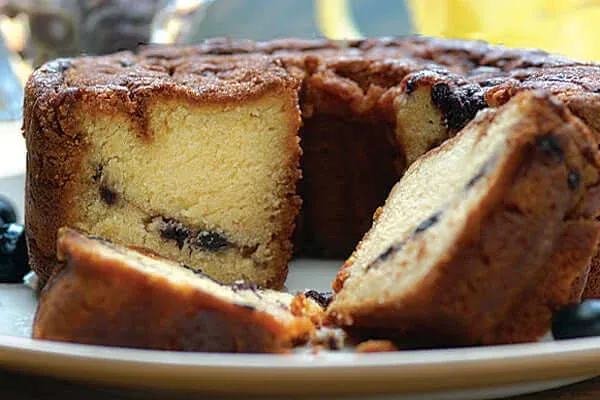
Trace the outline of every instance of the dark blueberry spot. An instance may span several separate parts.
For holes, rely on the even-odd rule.
[[[339,350],[340,348],[339,344],[335,336],[334,335],[330,335],[327,340],[327,345],[330,350]]]
[[[184,244],[188,244],[188,246],[216,252],[220,251],[232,246],[232,245],[225,237],[218,233],[212,231],[194,230],[173,219],[165,219],[163,218],[160,224],[159,228],[162,237],[166,239],[175,240],[179,248],[182,249]]]
[[[1,196],[0,197],[0,224],[5,224],[16,222],[17,218],[15,210],[13,206],[9,200]]]
[[[136,63],[132,60],[123,59],[118,61],[121,67],[125,68],[133,66]]]
[[[102,178],[103,172],[104,165],[99,165],[96,170],[96,171],[92,177],[92,181],[97,182]]]
[[[188,237],[190,233],[189,229],[185,227],[181,224],[171,220],[163,220],[160,229],[162,237],[166,239],[175,240],[179,248],[182,249],[185,241]]]
[[[564,155],[562,148],[559,141],[557,137],[551,134],[538,138],[538,145],[542,152],[550,156],[555,157],[561,160],[563,159]]]
[[[215,232],[207,231],[199,231],[196,235],[189,238],[189,242],[191,246],[200,248],[205,249],[216,252],[225,249],[230,246],[229,242],[226,238],[219,234]]]
[[[483,96],[483,92],[479,86],[473,85],[466,86],[453,89],[446,83],[438,83],[432,87],[431,96],[433,102],[441,112],[448,128],[457,131],[462,129],[469,122],[474,118],[478,111],[487,107],[487,104]]]
[[[24,277],[30,270],[28,261],[28,257],[24,227],[20,224],[14,223],[9,223],[0,226],[0,283],[21,283]]]
[[[552,333],[555,339],[567,339],[583,337],[600,336],[600,300],[588,300],[578,305],[573,305],[565,307],[554,313],[552,320]]]
[[[215,72],[210,70],[203,70],[200,74],[201,76],[206,77],[211,77],[215,76]]]
[[[408,96],[409,95],[415,91],[417,86],[416,84],[417,78],[416,76],[412,76],[406,81],[405,92]]]
[[[105,185],[101,185],[99,189],[100,191],[100,195],[102,199],[107,205],[111,205],[115,204],[118,198],[118,196],[116,192],[110,189],[106,186]]]
[[[236,303],[237,306],[251,311],[255,311],[256,309],[257,308],[249,304],[243,303]]]
[[[242,281],[236,281],[230,285],[232,289],[232,290],[236,291],[249,290],[254,292],[258,290],[258,288],[255,284],[249,283]]]
[[[442,212],[438,212],[433,215],[419,224],[416,229],[415,229],[413,234],[417,234],[421,233],[425,231],[437,223]]]
[[[431,95],[433,100],[436,105],[441,104],[447,101],[454,95],[448,84],[444,83],[436,83],[432,88]]]
[[[383,252],[378,256],[378,260],[380,261],[384,261],[394,252],[395,248],[395,246],[391,245],[393,246],[390,246]]]
[[[385,260],[395,252],[400,251],[406,244],[406,240],[402,241],[394,244],[389,247],[382,253],[378,256],[376,260],[375,260],[366,267],[366,271],[379,267]],[[416,234],[414,231],[412,235]]]
[[[573,171],[569,171],[567,179],[569,188],[572,190],[576,190],[579,188],[580,182],[580,176],[577,172]]]
[[[485,176],[485,171],[483,167],[480,171],[467,182],[466,187],[467,189],[471,187]]]
[[[467,182],[466,187],[468,189],[470,188],[476,183],[480,180],[486,175],[487,175],[492,166],[494,165],[497,159],[497,155],[495,155],[488,159],[476,175],[474,176]]]
[[[333,299],[333,293],[331,292],[319,292],[315,290],[309,290],[304,292],[304,296],[312,299],[325,309],[327,308]]]

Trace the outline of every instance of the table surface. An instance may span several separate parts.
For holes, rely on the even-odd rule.
[[[89,400],[109,399],[114,400],[178,400],[199,398],[203,396],[193,396],[177,394],[166,392],[162,393],[105,387],[72,382],[45,377],[32,376],[27,374],[0,370],[0,398],[4,399],[35,400],[41,399],[48,400],[62,400],[74,398]],[[583,400],[596,400],[600,398],[600,377],[591,380],[552,390],[533,394],[513,397],[510,399],[519,400],[545,400],[549,399],[558,400],[574,399]]]

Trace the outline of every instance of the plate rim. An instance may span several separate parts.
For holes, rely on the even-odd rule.
[[[588,338],[551,342],[451,349],[413,350],[385,353],[335,353],[271,355],[257,354],[194,353],[99,346],[54,342],[11,336],[0,336],[0,365],[13,369],[70,380],[145,389],[180,390],[216,394],[288,395],[292,393],[303,395],[349,395],[411,394],[453,390],[467,390],[568,379],[583,380],[600,374],[600,338]],[[223,381],[223,375],[228,376],[226,385]]]
[[[192,352],[143,349],[61,342],[6,335],[0,335],[0,351],[12,350],[33,352],[39,354],[58,355],[89,358],[93,360],[114,361],[132,361],[151,365],[157,363],[156,357],[160,356],[160,364],[165,364],[184,366],[216,366],[227,368],[283,368],[287,369],[347,367],[359,368],[378,366],[390,367],[492,361],[518,361],[560,356],[565,357],[576,357],[580,355],[590,355],[590,351],[597,352],[599,369],[600,367],[600,337],[593,337],[531,343],[416,350],[403,350],[391,352],[361,353],[338,351],[322,351],[316,354],[308,353],[280,354],[246,354],[224,353]],[[350,358],[353,364],[347,363]]]

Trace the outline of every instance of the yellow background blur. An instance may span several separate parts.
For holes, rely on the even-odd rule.
[[[406,0],[411,12],[415,32],[427,35],[466,39],[481,39],[492,43],[518,47],[538,47],[547,51],[566,55],[577,59],[600,61],[600,42],[596,35],[600,33],[600,0]],[[335,39],[360,37],[360,28],[355,26],[346,0],[317,0],[318,24],[323,34]],[[373,7],[378,3],[374,0]]]

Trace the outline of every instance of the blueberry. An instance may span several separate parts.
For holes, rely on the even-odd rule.
[[[24,277],[29,271],[28,257],[26,245],[25,234],[23,225],[14,223],[0,225],[0,283],[21,283]]]
[[[5,223],[9,223],[16,222],[17,219],[15,210],[11,203],[5,198],[0,195],[0,224]]]
[[[552,333],[555,339],[569,339],[583,337],[600,336],[600,300],[588,300],[578,305],[568,306],[554,313],[552,320]]]

